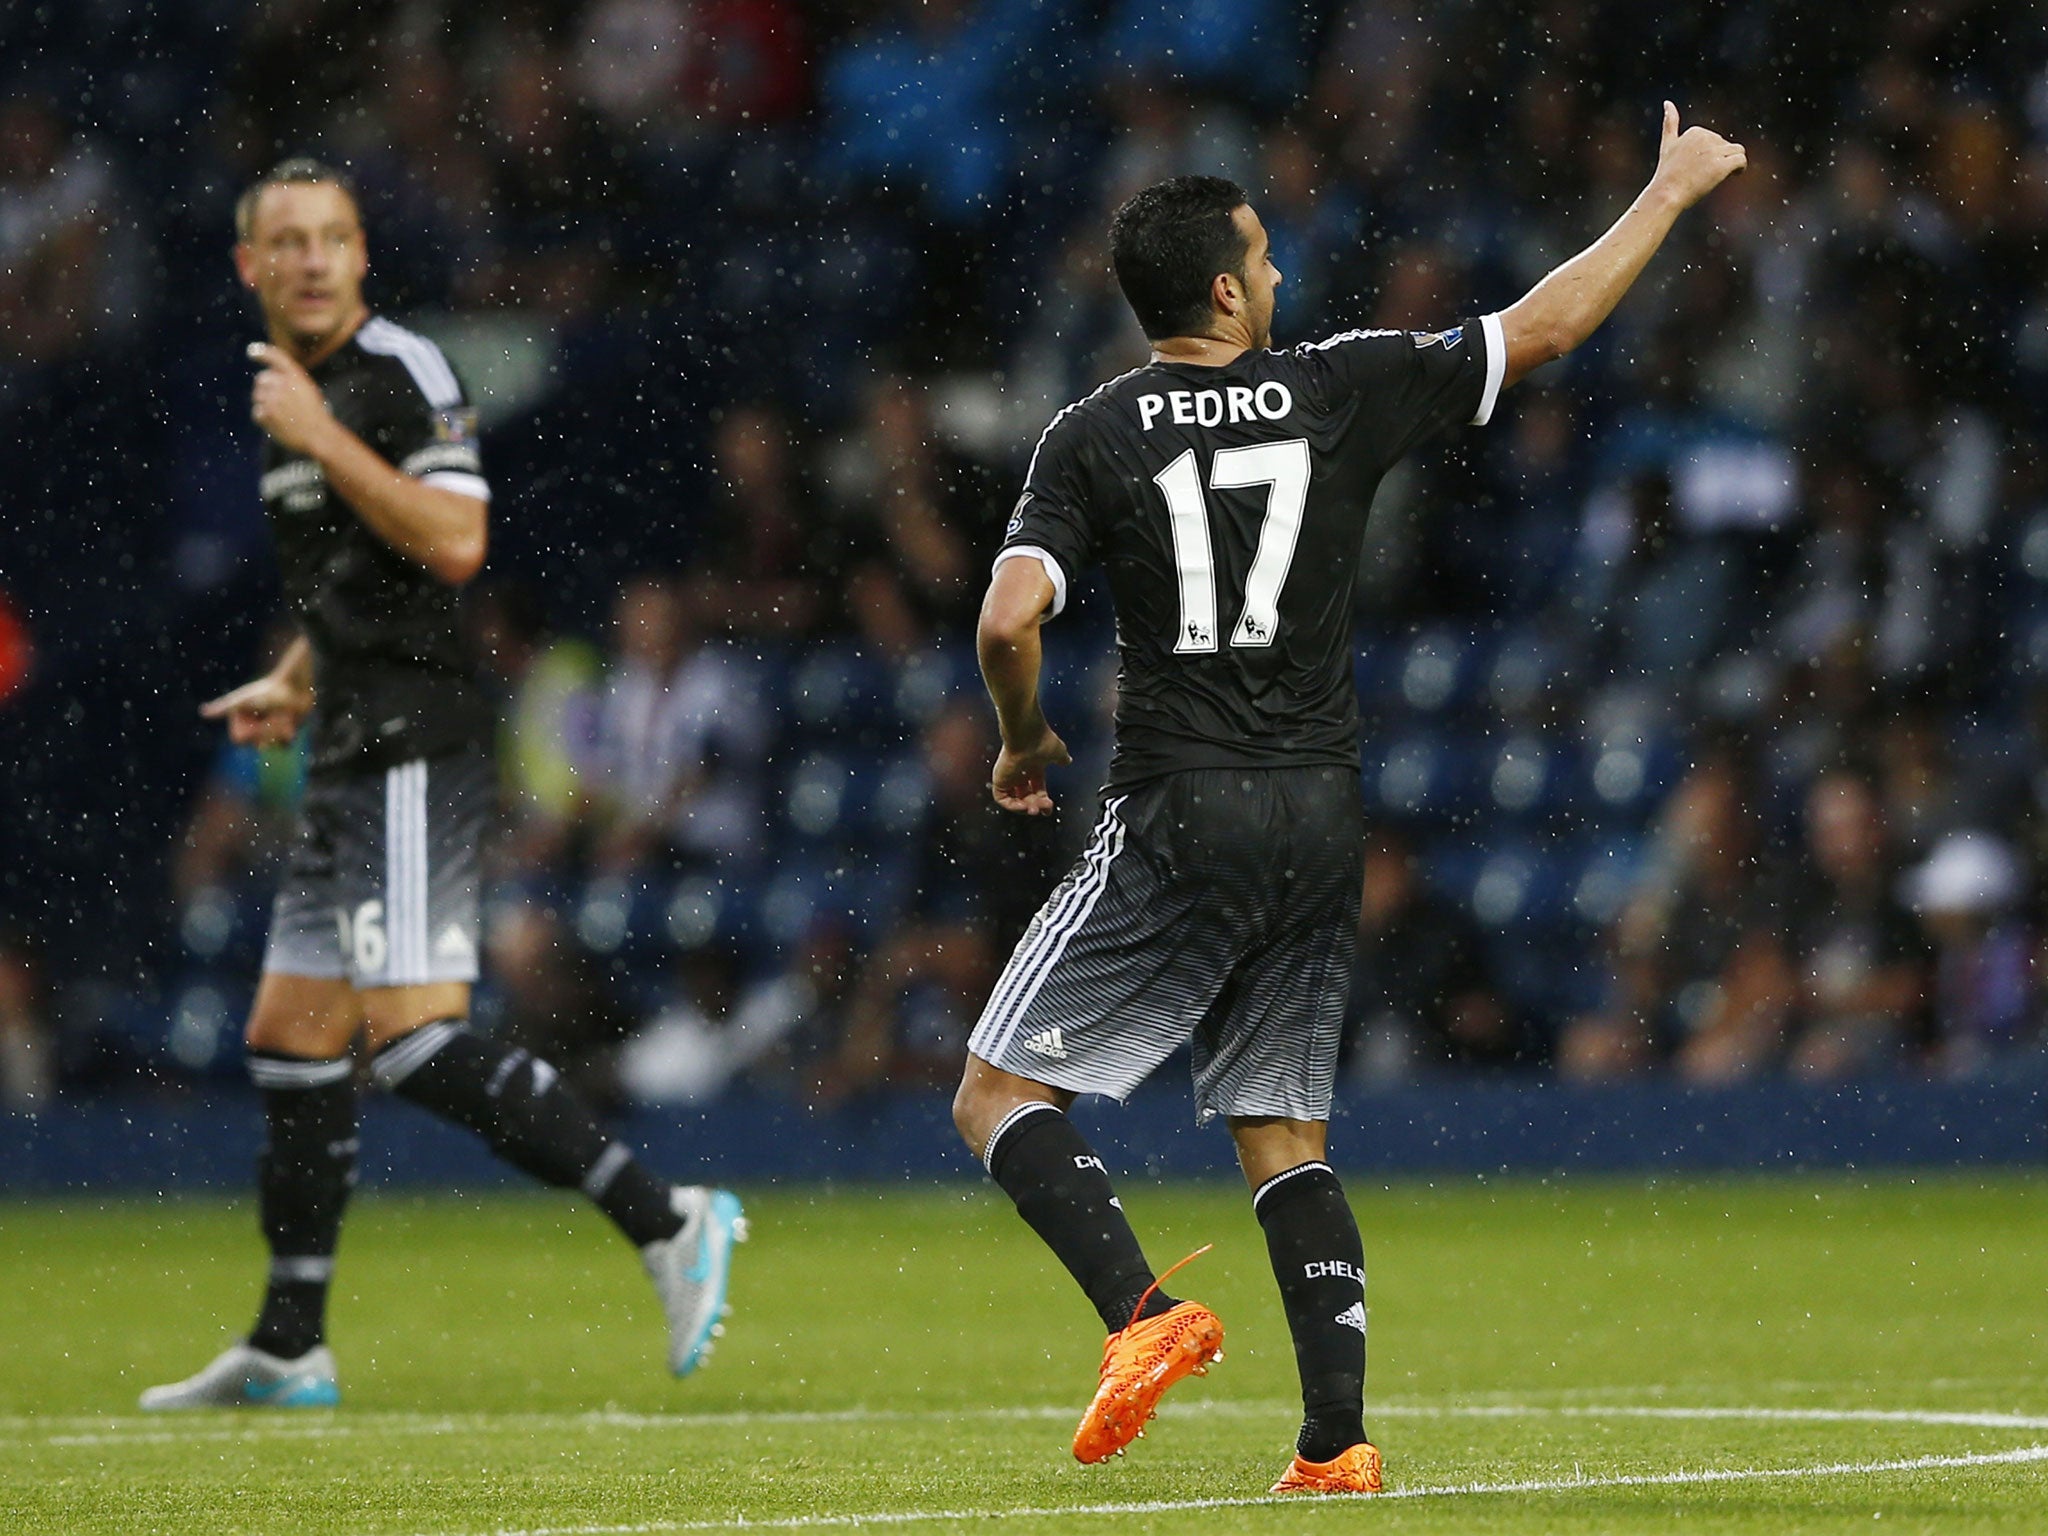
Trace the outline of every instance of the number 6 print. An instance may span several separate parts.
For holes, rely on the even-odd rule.
[[[1215,490],[1267,485],[1269,492],[1256,553],[1247,576],[1244,607],[1229,639],[1233,648],[1270,646],[1277,631],[1279,598],[1295,553],[1310,476],[1310,450],[1303,438],[1219,450],[1213,457],[1209,483]],[[1174,648],[1177,653],[1207,653],[1216,651],[1217,603],[1215,571],[1209,520],[1193,449],[1184,452],[1153,478],[1166,497],[1179,582],[1180,623]]]
[[[352,953],[356,971],[361,975],[382,971],[388,956],[388,946],[384,926],[384,903],[378,900],[369,900],[359,906],[352,920],[345,906],[337,909],[340,944],[344,954]]]

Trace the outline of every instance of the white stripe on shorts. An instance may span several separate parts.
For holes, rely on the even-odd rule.
[[[1111,864],[1124,845],[1126,830],[1117,812],[1128,797],[1120,796],[1105,803],[1104,813],[1084,857],[1086,871],[1043,921],[1038,932],[1015,950],[970,1041],[970,1049],[988,1061],[1008,1045],[1035,997],[1064,952],[1074,933],[1085,923],[1106,888]]]
[[[427,908],[428,878],[426,795],[427,765],[422,759],[395,767],[386,772],[386,924],[387,956],[384,985],[418,985],[428,980]]]
[[[428,979],[431,966],[429,925],[430,907],[430,848],[428,824],[428,764],[423,760],[416,764],[414,799],[409,829],[413,843],[411,907],[411,933],[414,963],[413,975],[422,983]]]
[[[1019,988],[1026,984],[1027,974],[1046,937],[1063,922],[1081,896],[1088,873],[1065,889],[1057,892],[1040,914],[1036,933],[1028,932],[1012,953],[971,1036],[969,1049],[987,1058]],[[1083,859],[1092,860],[1109,832],[1114,808],[1105,805],[1103,816],[1091,835]]]

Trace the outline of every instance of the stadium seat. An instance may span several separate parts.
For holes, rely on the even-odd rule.
[[[1575,919],[1597,930],[1616,920],[1641,876],[1644,854],[1641,842],[1627,838],[1607,838],[1575,850],[1571,858],[1571,911]]]
[[[252,881],[236,881],[230,884],[204,887],[188,895],[177,912],[179,943],[193,962],[230,972],[253,969],[260,961],[268,930],[269,892]]]
[[[677,882],[667,870],[647,869],[593,877],[578,895],[572,912],[577,937],[592,954],[615,961],[629,970],[658,967],[666,963],[671,947],[670,909]]]
[[[891,712],[908,737],[930,723],[948,703],[978,685],[971,652],[958,646],[951,651],[937,650],[910,655],[895,666],[889,687]]]
[[[1557,927],[1564,913],[1566,886],[1557,858],[1531,845],[1510,843],[1485,852],[1466,896],[1474,917],[1485,928],[1495,931]]]
[[[1410,735],[1389,743],[1375,761],[1368,760],[1366,771],[1367,791],[1387,813],[1405,817],[1421,817],[1441,803],[1446,775],[1443,747],[1438,739],[1424,735]]]
[[[865,797],[866,810],[865,829],[871,839],[885,843],[909,835],[922,823],[930,798],[930,779],[921,755],[906,753],[876,764],[877,777],[871,794]]]
[[[1448,628],[1436,628],[1415,635],[1400,660],[1397,685],[1400,697],[1408,709],[1419,715],[1436,715],[1462,702],[1469,687],[1474,647],[1468,638]]]
[[[212,1076],[234,1076],[240,1074],[242,1059],[240,1036],[252,993],[247,974],[198,972],[175,989],[171,995],[167,1028],[161,1045],[165,1064],[178,1071]]]
[[[679,877],[666,891],[662,909],[662,931],[667,944],[677,951],[689,951],[716,944],[731,946],[740,944],[753,909],[753,885],[725,871],[692,871]]]
[[[1540,706],[1546,694],[1560,684],[1572,661],[1565,646],[1529,631],[1508,636],[1499,646],[1488,669],[1484,697],[1489,707],[1502,718],[1518,719]]]
[[[1487,797],[1494,814],[1508,824],[1524,826],[1553,819],[1570,803],[1571,791],[1568,754],[1542,736],[1532,733],[1524,733],[1508,738],[1495,750],[1487,771]]]
[[[891,675],[886,665],[848,645],[823,646],[796,661],[789,671],[784,699],[784,718],[801,740],[870,738],[881,728],[894,727],[889,698]]]
[[[829,751],[813,750],[791,765],[781,780],[778,802],[782,824],[789,836],[802,842],[831,842],[839,836],[853,785],[853,771],[845,758]]]

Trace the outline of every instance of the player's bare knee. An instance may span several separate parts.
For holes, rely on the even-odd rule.
[[[260,999],[246,1021],[243,1036],[245,1049],[266,1053],[324,1059],[347,1050],[352,1030],[338,1026],[329,1019],[303,1010],[274,1006],[265,1007]]]
[[[986,1092],[970,1065],[955,1093],[953,1104],[953,1120],[958,1134],[971,1149],[979,1149],[978,1129],[984,1122]]]
[[[257,1051],[267,1051],[276,1049],[274,1027],[265,1015],[252,1011],[245,1023],[243,1034],[243,1043],[246,1050]]]

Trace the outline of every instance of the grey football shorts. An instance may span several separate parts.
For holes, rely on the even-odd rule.
[[[1056,1088],[1126,1097],[1180,1045],[1190,1043],[1198,1114],[1327,1120],[1355,949],[1362,870],[1363,814],[1357,773],[1337,767],[1187,770],[1108,796],[1087,849],[1034,918],[1013,954],[970,1039],[969,1051],[1000,1069]]]
[[[263,966],[265,972],[347,980],[358,989],[477,980],[479,944],[479,854],[494,800],[494,776],[489,760],[479,753],[408,762],[386,770],[310,781],[276,898]]]

